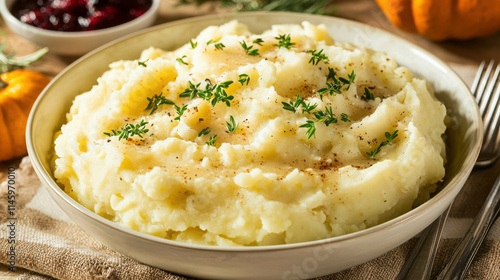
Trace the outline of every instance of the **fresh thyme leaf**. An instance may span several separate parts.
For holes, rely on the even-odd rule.
[[[195,49],[197,47],[198,43],[194,41],[192,41],[192,38],[189,42],[191,46],[192,49]]]
[[[105,135],[110,136],[119,136],[119,140],[126,139],[127,139],[136,135],[142,138],[143,138],[143,134],[147,133],[150,130],[145,128],[146,124],[148,124],[148,122],[146,122],[143,118],[139,124],[135,124],[135,125],[128,123],[126,123],[124,127],[118,128],[120,129],[116,131],[111,129],[111,133],[105,132],[104,133]]]
[[[338,83],[338,81],[336,77],[336,73],[334,69],[329,67],[328,66],[328,70],[329,72],[327,78],[327,82],[328,80],[332,80],[336,83]]]
[[[308,139],[309,139],[314,136],[315,137],[316,128],[315,126],[315,122],[311,120],[307,120],[306,123],[301,125],[300,127],[303,128],[307,128],[306,134],[307,138]]]
[[[230,121],[225,123],[227,124],[227,127],[229,132],[235,132],[238,126],[238,123],[236,123],[233,116],[231,115],[230,117]]]
[[[385,136],[387,139],[387,140],[380,143],[380,145],[373,150],[369,152],[367,152],[367,154],[370,158],[371,159],[375,159],[375,157],[381,150],[381,148],[389,144],[392,144],[392,140],[394,140],[398,135],[398,130],[396,130],[392,133],[388,132],[385,132]]]
[[[208,139],[210,140],[205,143],[209,146],[213,146],[215,144],[217,135],[214,135],[212,136]]]
[[[343,93],[341,91],[342,85],[337,84],[333,83],[327,82],[326,86],[327,86],[326,88],[322,88],[317,91],[317,92],[320,96],[321,101],[322,100],[323,94],[329,93],[332,97],[333,96],[336,94],[339,94]]]
[[[254,49],[253,47],[255,46],[251,45],[253,46],[248,46],[245,41],[241,41],[240,44],[247,54],[251,56],[258,56],[259,54],[258,49]]]
[[[188,63],[184,61],[184,58],[188,57],[185,55],[181,56],[183,57],[177,58],[176,57],[176,61],[180,63],[181,64],[188,65]]]
[[[295,113],[298,108],[303,104],[304,101],[301,97],[300,99],[300,94],[297,94],[296,100],[294,102],[290,101],[289,103],[283,102],[282,101],[283,106],[284,104],[283,109],[294,112]]]
[[[252,41],[254,42],[251,43],[256,44],[258,44],[256,45],[262,46],[263,41],[264,42],[262,38],[258,38]]]
[[[196,84],[196,85],[189,81],[189,87],[186,89],[180,94],[179,93],[179,97],[188,97],[191,99],[192,99],[197,96],[197,95],[199,91],[198,87],[200,86],[200,83]]]
[[[178,116],[173,119],[176,120],[180,120],[180,119],[183,114],[187,109],[187,105],[182,105],[184,106],[180,107],[174,104],[174,107],[178,115]]]
[[[364,90],[364,95],[362,97],[363,100],[373,100],[375,99],[373,94],[371,93],[367,87],[365,87]]]
[[[323,51],[323,49],[319,50],[321,51],[313,50],[309,50],[306,52],[311,53],[312,57],[310,58],[309,63],[313,63],[311,64],[316,65],[321,61],[324,61],[325,64],[328,64],[329,59],[326,55],[322,53]]]
[[[318,123],[319,122],[324,122],[326,126],[328,126],[332,123],[336,123],[338,122],[338,118],[336,118],[333,114],[331,105],[330,107],[326,107],[324,111],[319,110],[314,112],[314,116],[316,117]]]
[[[138,61],[138,65],[140,66],[147,67],[147,63],[146,65],[147,60],[143,61]]]
[[[198,133],[198,137],[200,137],[200,136],[209,134],[211,131],[212,130],[208,127],[205,128]]]
[[[293,45],[294,47],[295,43],[292,43],[291,40],[290,34],[281,34],[279,35],[278,36],[274,38],[280,41],[278,43],[277,45],[279,49],[280,48],[283,47],[283,48],[290,49]]]
[[[341,120],[345,122],[349,122],[351,121],[348,115],[344,113],[341,113]]]
[[[161,105],[166,104],[171,105],[175,105],[174,102],[162,96],[163,92],[159,94],[161,95],[156,95],[156,94],[151,98],[148,97],[147,99],[149,102],[145,110],[151,110],[150,115],[154,113],[158,108]]]
[[[351,84],[354,83],[355,76],[356,76],[353,70],[350,75],[349,73],[348,75],[348,80],[344,78],[340,77],[339,80],[344,84],[342,85],[347,85],[346,91],[347,90],[349,90]]]
[[[211,39],[205,43],[207,44],[205,45],[208,45],[214,42],[214,41],[215,40]]]
[[[388,144],[392,144],[392,140],[396,138],[398,135],[398,130],[395,130],[392,134],[388,132],[385,132],[385,135],[387,139]]]
[[[223,50],[225,47],[226,46],[222,43],[218,43],[214,44],[214,45],[217,50]]]
[[[315,103],[316,104],[305,103],[305,101],[303,101],[302,104],[302,113],[309,113],[309,114],[319,105]]]
[[[242,85],[243,85],[246,83],[247,86],[249,84],[250,78],[248,74],[240,74],[238,77],[238,82]]]

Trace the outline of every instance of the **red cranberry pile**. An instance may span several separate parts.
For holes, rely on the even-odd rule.
[[[44,29],[60,31],[87,31],[101,29],[121,24],[134,19],[145,13],[151,6],[153,0],[17,0],[12,7],[12,14],[23,22]]]

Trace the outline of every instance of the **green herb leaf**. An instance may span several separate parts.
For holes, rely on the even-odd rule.
[[[381,148],[387,145],[392,144],[392,140],[394,140],[398,135],[398,130],[395,130],[395,131],[391,133],[389,132],[385,132],[385,137],[388,139],[385,141],[381,142],[379,146],[373,150],[369,152],[367,152],[367,155],[372,159],[376,159],[375,157],[381,150]]]
[[[364,90],[364,95],[362,97],[363,100],[373,100],[375,99],[374,95],[370,92],[368,88],[365,87]]]
[[[313,50],[309,50],[306,52],[311,53],[312,57],[310,58],[309,63],[313,63],[311,64],[316,65],[321,61],[325,61],[323,62],[328,65],[329,59],[326,55],[322,53],[323,51],[323,49],[319,50],[321,51]]]
[[[146,122],[143,118],[139,124],[135,124],[135,125],[128,123],[123,127],[119,128],[120,129],[116,131],[111,129],[111,133],[105,132],[104,133],[105,135],[110,136],[119,136],[119,140],[126,139],[127,139],[136,135],[142,138],[143,138],[143,134],[147,133],[150,130],[145,128],[146,124],[148,124],[148,122]]]
[[[245,41],[241,41],[240,44],[247,54],[251,56],[258,56],[259,54],[258,49],[254,49],[253,46],[248,46]]]
[[[147,63],[146,65],[147,60],[145,61],[138,61],[138,65],[140,66],[147,67]]]
[[[180,120],[180,119],[183,114],[187,109],[187,105],[182,105],[184,106],[180,107],[174,104],[174,107],[178,115],[178,116],[173,119],[176,120]]]
[[[254,40],[253,39],[253,44],[258,44],[256,45],[262,46],[263,41],[264,43],[263,39],[259,38],[258,38]]]
[[[208,127],[205,128],[198,133],[198,137],[200,137],[200,136],[209,134],[211,131],[212,130]]]
[[[238,77],[238,82],[242,85],[243,85],[246,83],[247,86],[249,83],[250,79],[249,75],[245,74],[240,74]]]
[[[179,97],[188,97],[191,99],[192,99],[197,96],[197,95],[199,91],[198,87],[200,86],[200,83],[196,84],[196,85],[189,81],[189,87],[186,89],[180,94],[179,93]]]
[[[210,140],[205,143],[209,146],[213,146],[215,144],[217,135],[214,135],[212,136],[208,139]]]
[[[298,108],[303,104],[304,101],[301,97],[300,99],[300,94],[297,94],[296,100],[294,102],[290,101],[289,103],[283,102],[282,101],[283,107],[283,109],[294,112],[295,113]]]
[[[159,94],[161,95],[156,95],[156,94],[151,98],[148,97],[147,99],[149,102],[145,110],[151,110],[150,115],[154,113],[158,108],[160,106],[164,104],[173,105],[175,105],[176,104],[172,101],[162,96],[163,92]]]
[[[183,57],[177,58],[176,57],[176,61],[181,64],[188,65],[188,63],[184,61],[184,58],[188,57],[185,55],[181,56]]]
[[[194,41],[192,41],[192,38],[189,42],[191,46],[192,49],[195,49],[197,47],[198,43]]]
[[[238,126],[238,123],[236,123],[233,116],[231,115],[230,117],[230,121],[225,123],[227,124],[227,127],[229,132],[235,132]]]
[[[341,120],[345,122],[349,122],[351,121],[348,115],[344,113],[341,113]]]
[[[303,128],[307,128],[306,134],[307,138],[308,139],[309,139],[314,136],[315,137],[316,128],[315,126],[315,122],[311,120],[307,120],[306,123],[301,125],[300,127]]]
[[[277,45],[279,49],[280,48],[283,47],[283,48],[290,49],[293,45],[294,47],[295,43],[292,43],[291,40],[290,34],[281,34],[279,35],[278,36],[274,38],[280,41],[278,43]]]

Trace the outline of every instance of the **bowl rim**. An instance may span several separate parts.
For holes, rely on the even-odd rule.
[[[11,13],[10,7],[16,0],[11,0],[9,7],[7,4],[7,0],[2,0],[0,3],[0,12],[7,24],[10,23],[30,32],[43,36],[67,38],[85,38],[97,36],[104,36],[112,33],[121,31],[142,23],[157,14],[161,0],[153,0],[149,9],[143,14],[131,20],[121,24],[101,29],[85,31],[59,31],[40,28],[22,22]]]
[[[52,177],[42,165],[37,156],[37,152],[34,148],[32,143],[35,138],[32,131],[33,122],[40,103],[45,97],[52,84],[57,82],[58,78],[64,75],[87,58],[96,54],[102,52],[120,42],[147,33],[177,25],[184,25],[193,22],[220,19],[229,21],[244,16],[256,16],[260,15],[273,16],[287,16],[292,17],[298,15],[304,18],[320,18],[325,17],[320,15],[306,15],[301,13],[287,12],[244,12],[240,13],[232,13],[200,16],[177,20],[157,25],[135,32],[112,41],[84,55],[72,63],[57,75],[46,87],[35,102],[29,116],[26,134],[26,140],[28,148],[28,153],[33,166],[39,177],[45,181],[43,185],[72,207],[85,216],[113,230],[121,232],[146,241],[169,246],[200,251],[239,252],[248,253],[266,251],[277,251],[318,246],[352,240],[362,236],[371,235],[375,233],[398,225],[412,218],[419,212],[428,210],[434,205],[452,195],[456,195],[467,179],[474,166],[479,153],[483,136],[482,127],[478,127],[474,136],[478,140],[473,147],[473,152],[468,154],[459,172],[449,180],[446,186],[427,201],[422,204],[399,216],[375,226],[351,233],[317,240],[287,244],[236,247],[193,244],[170,240],[129,229],[102,217],[86,208],[75,200],[62,190]],[[461,77],[444,62],[429,51],[415,44],[388,31],[363,23],[348,19],[336,17],[329,17],[335,20],[359,27],[370,27],[398,42],[410,45],[423,54],[430,58],[442,68],[451,74],[465,92],[471,92]],[[475,118],[482,119],[475,101],[474,108]]]

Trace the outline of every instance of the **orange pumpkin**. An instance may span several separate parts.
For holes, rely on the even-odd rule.
[[[500,31],[500,2],[493,0],[375,0],[392,24],[401,29],[409,32],[418,33],[430,39],[438,41],[449,39],[456,39],[461,40],[489,36],[494,34]]]
[[[25,155],[27,152],[25,137],[25,131],[29,113],[34,102],[38,96],[51,79],[42,74],[31,70],[14,70],[0,75],[0,78],[4,85],[0,90],[0,161],[8,160]]]

